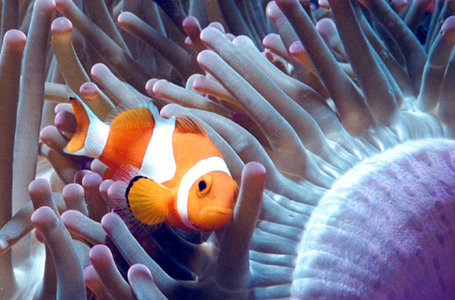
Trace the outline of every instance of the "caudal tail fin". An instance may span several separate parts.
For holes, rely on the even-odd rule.
[[[72,105],[75,115],[77,123],[76,131],[67,145],[65,149],[65,153],[76,155],[86,156],[94,158],[98,158],[102,153],[109,134],[109,126],[101,121],[90,109],[87,105],[82,102],[79,98],[70,98],[70,102]]]

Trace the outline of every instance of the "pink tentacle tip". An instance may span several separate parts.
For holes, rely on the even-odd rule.
[[[90,72],[94,79],[97,80],[104,77],[107,73],[110,73],[110,71],[108,67],[105,64],[101,63],[95,63],[97,64],[93,65]]]
[[[204,69],[207,70],[211,64],[212,64],[215,62],[213,61],[217,59],[217,54],[210,50],[203,50],[198,54],[197,59],[198,64]]]
[[[108,198],[109,197],[115,197],[119,195],[119,194],[123,194],[124,190],[124,183],[118,181],[114,181],[109,187],[107,191]]]
[[[30,183],[29,186],[29,194],[32,198],[37,197],[42,197],[43,195],[47,196],[50,192],[51,188],[49,183],[47,179],[42,178],[38,178]]]
[[[66,111],[60,111],[55,115],[54,119],[54,123],[57,128],[59,131],[71,133],[75,132],[77,125],[75,117],[73,113]]]
[[[450,43],[455,43],[455,16],[449,16],[444,22],[441,28],[440,33],[442,37]]]
[[[76,227],[77,229],[77,224],[83,216],[83,214],[76,210],[68,210],[61,214],[61,216],[62,222],[69,232],[73,232],[74,234]]]
[[[25,47],[26,41],[26,36],[22,31],[14,29],[10,30],[8,30],[5,34],[4,39],[3,37],[3,42],[5,46],[10,46],[14,47],[18,50],[22,52]]]
[[[196,17],[191,16],[189,16],[185,18],[182,23],[182,26],[185,32],[189,37],[193,37],[199,34],[201,30],[201,28],[199,22]]]
[[[175,104],[168,104],[162,108],[160,112],[160,115],[164,118],[168,118],[175,115],[181,111],[182,109],[183,108],[179,105]]]
[[[211,89],[210,86],[210,84],[206,77],[199,75],[195,77],[193,82],[192,83],[192,88],[196,91],[202,94],[205,94],[205,92]]]
[[[105,180],[103,180],[99,186],[99,190],[100,194],[108,196],[108,191],[110,187],[113,183],[113,181],[109,179]]]
[[[191,25],[199,24],[199,23],[196,17],[192,16],[187,16],[182,22],[182,26],[193,26]]]
[[[275,48],[278,44],[282,43],[281,37],[277,34],[273,33],[270,33],[265,36],[262,41],[263,46],[269,48]]]
[[[271,1],[267,4],[266,9],[267,16],[273,21],[271,22],[276,22],[278,18],[282,17],[283,15],[276,2],[275,1]]]
[[[52,124],[41,129],[39,135],[40,139],[46,144],[49,144],[51,141],[52,143],[53,131]]]
[[[161,79],[156,81],[155,81],[152,87],[152,92],[153,96],[159,99],[161,99],[165,97],[168,84],[167,80]]]
[[[52,22],[51,26],[51,30],[54,35],[57,34],[71,34],[72,30],[72,24],[70,20],[64,17],[58,17]]]
[[[247,176],[261,177],[265,177],[266,173],[266,169],[265,168],[261,163],[254,161],[247,163],[244,168],[244,175]]]
[[[43,206],[39,208],[32,214],[31,219],[32,224],[42,233],[44,234],[51,229],[56,227],[58,220],[56,215],[52,209],[47,206]]]
[[[90,188],[97,187],[101,184],[102,180],[101,176],[99,174],[92,172],[85,175],[82,180],[82,185],[86,188]]]
[[[64,212],[61,215],[61,217],[62,221],[65,226],[71,222],[72,216],[72,214],[76,211],[70,210],[68,210]]]
[[[112,254],[110,250],[106,245],[101,244],[93,246],[90,250],[89,255],[91,261],[96,260],[94,261],[104,260],[104,258],[112,258]]]
[[[185,46],[190,49],[192,49],[195,45],[190,37],[187,36],[184,41]]]
[[[153,97],[154,97],[153,88],[156,82],[160,81],[159,80],[158,78],[152,78],[148,80],[145,85],[145,89],[148,96]]]
[[[90,260],[94,267],[98,272],[106,272],[106,268],[113,267],[114,263],[112,254],[110,250],[107,246],[101,244],[93,246],[90,250],[89,255]]]
[[[212,27],[207,27],[203,29],[200,34],[200,40],[205,43],[206,41],[210,39],[210,35],[211,36],[215,34],[216,34],[216,29]]]
[[[83,189],[80,185],[75,183],[72,183],[64,186],[62,193],[64,198],[73,196],[76,194],[83,194]]]
[[[152,279],[153,281],[153,277],[150,271],[145,265],[141,264],[133,264],[128,271],[128,276],[129,278],[132,276],[136,277],[138,279]]]
[[[299,55],[306,52],[305,48],[304,47],[300,41],[294,41],[289,47],[289,53],[294,56],[295,55]]]
[[[98,94],[99,96],[99,90],[96,84],[92,82],[85,82],[80,86],[79,91],[83,97],[89,100],[95,98]]]
[[[128,22],[128,18],[131,17],[132,13],[127,11],[126,11],[121,13],[120,13],[117,18],[117,21],[120,27],[122,25],[126,22]]]
[[[333,20],[329,18],[322,18],[316,23],[315,27],[317,30],[321,35],[321,36],[325,36],[324,35],[328,37],[331,35],[337,34],[337,31],[336,26]]]
[[[110,230],[109,230],[111,227],[119,222],[122,222],[120,218],[117,214],[113,213],[108,213],[102,217],[101,222],[102,227],[106,232],[110,232]]]

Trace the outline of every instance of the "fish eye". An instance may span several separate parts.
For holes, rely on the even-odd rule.
[[[204,191],[207,187],[207,185],[205,181],[203,180],[202,180],[198,183],[198,187],[200,192]]]
[[[210,175],[206,174],[200,178],[197,184],[197,188],[196,191],[198,195],[198,196],[202,197],[206,195],[207,195],[210,190],[212,182],[212,178]]]

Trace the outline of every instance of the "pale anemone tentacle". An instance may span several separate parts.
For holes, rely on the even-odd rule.
[[[151,297],[154,299],[167,299],[163,294],[158,288],[150,271],[145,265],[139,264],[135,264],[129,269],[128,274],[128,279],[130,283],[132,289],[137,299],[145,299]]]
[[[130,106],[134,107],[138,105],[147,100],[143,95],[133,89],[125,82],[119,80],[112,72],[107,66],[101,63],[96,63],[98,64],[93,65],[90,71],[93,79],[103,88],[105,89],[110,99],[114,99],[115,103],[117,107],[119,106],[124,109]]]
[[[73,210],[68,210],[62,214],[62,220],[65,226],[71,234],[73,234],[83,239],[92,244],[102,244],[107,242],[107,237],[100,224],[89,218],[82,212],[77,211]]]
[[[13,192],[12,188],[13,176],[13,165],[11,158],[14,152],[14,134],[16,126],[16,110],[19,93],[20,63],[21,63],[26,40],[25,35],[21,32],[16,30],[12,30],[5,33],[0,59],[0,97],[2,100],[0,104],[0,109],[3,113],[2,120],[2,125],[0,128],[0,140],[4,143],[0,149],[0,164],[4,169],[0,176],[0,179],[3,183],[0,188],[0,192],[6,198],[1,203],[0,226],[4,226],[11,218],[13,214],[13,203],[12,199]],[[0,258],[0,273],[15,285],[13,271],[13,265],[11,251]],[[5,251],[6,245],[3,243],[1,252]]]
[[[89,14],[90,19],[104,32],[117,44],[126,52],[131,55],[130,51],[127,46],[120,32],[116,29],[116,25],[112,17],[106,4],[104,1],[96,0],[87,3],[87,10]]]
[[[267,5],[266,10],[268,16],[274,25],[276,31],[280,36],[287,49],[292,45],[292,43],[298,40],[298,37],[288,20],[280,10],[274,1],[270,1]],[[295,70],[296,78],[306,84],[310,85],[321,94],[327,95],[326,88],[321,84],[319,79],[315,73],[314,67],[311,63],[311,66],[304,66],[300,64],[295,63],[295,58],[291,57],[291,62],[293,62],[292,66]]]
[[[403,20],[384,2],[379,0],[366,0],[368,1],[363,1],[371,11],[388,31],[392,36],[399,47],[406,61],[406,65],[413,84],[416,91],[419,89],[422,73],[427,56],[424,51],[423,48],[411,31],[405,24]]]
[[[88,214],[87,208],[85,204],[84,192],[84,188],[80,185],[75,183],[72,183],[65,186],[62,192],[62,196],[65,203],[66,208],[69,210],[76,210],[86,215]]]
[[[267,76],[271,79],[289,96],[311,114],[328,139],[335,141],[344,147],[348,151],[358,156],[362,157],[362,152],[372,153],[371,149],[365,149],[365,145],[355,145],[351,137],[347,132],[336,115],[327,104],[322,96],[314,91],[311,87],[307,86],[301,82],[281,72],[265,58],[261,54],[248,37],[240,36],[233,41],[244,53],[258,65]],[[341,152],[338,148],[336,152]],[[360,149],[356,148],[363,147]]]
[[[345,128],[351,133],[355,135],[360,135],[375,123],[360,93],[345,73],[341,70],[332,54],[314,28],[312,23],[304,10],[295,1],[276,1],[279,7],[290,21],[303,45],[304,45],[321,79],[324,83],[333,100],[336,104]]]
[[[330,161],[331,151],[324,138],[320,129],[311,115],[294,102],[280,89],[270,80],[260,72],[259,68],[252,72],[251,69],[255,70],[256,66],[238,49],[217,31],[209,28],[202,30],[201,36],[201,40],[210,48],[216,52],[221,56],[243,77],[255,88],[259,91],[264,98],[288,121],[293,129],[309,150],[320,155],[328,161],[333,163],[337,167],[342,169],[347,167],[341,162]],[[245,76],[248,73],[254,76]]]
[[[449,17],[444,23],[441,28],[440,33],[435,40],[429,54],[429,57],[424,68],[421,89],[417,100],[419,105],[423,111],[432,111],[439,101],[444,83],[444,79],[448,64],[455,42],[453,38],[454,26],[455,17]]]
[[[107,246],[103,245],[96,245],[91,248],[89,256],[90,256],[90,261],[94,270],[99,277],[101,285],[105,287],[110,295],[119,298],[127,300],[129,299],[133,299],[132,291],[129,288],[128,284],[122,277],[119,271],[116,266],[111,252]]]
[[[72,245],[72,241],[68,231],[59,229],[64,226],[59,220],[51,208],[44,206],[36,210],[33,214],[31,218],[33,224],[37,228],[52,252],[52,256],[55,263],[57,275],[57,297],[63,299],[77,298],[82,299],[86,297],[85,288],[82,271],[77,255]],[[48,295],[40,295],[43,297],[50,297],[55,291],[50,290]],[[52,283],[44,281],[46,288]]]
[[[51,148],[44,144],[40,144],[39,149],[39,155],[47,159],[50,164],[55,170],[55,174],[57,174],[60,179],[65,183],[70,183],[73,181],[75,173],[79,170],[79,165],[66,156],[60,151],[57,151]]]
[[[53,21],[51,26],[52,36],[52,44],[56,59],[66,83],[76,94],[83,97],[83,89],[79,90],[80,87],[86,82],[90,80],[88,75],[83,68],[75,52],[71,38],[72,38],[72,25],[70,21],[62,16]],[[99,116],[103,121],[113,108],[112,104],[105,95],[101,94],[102,99],[95,98],[87,102],[87,104],[94,112],[98,116]]]
[[[284,171],[295,174],[298,176],[306,176],[322,184],[324,181],[321,177],[330,182],[329,177],[321,174],[315,175],[317,169],[310,167],[315,165],[315,162],[308,158],[308,154],[295,133],[285,119],[279,117],[270,119],[268,115],[260,111],[254,111],[252,116],[263,129],[269,137],[270,143],[275,150],[278,167]],[[271,106],[265,99],[236,73],[216,54],[207,50],[205,50],[198,55],[198,60],[203,68],[207,68],[209,72],[219,78],[223,75],[229,74],[230,82],[230,86],[224,86],[245,106],[252,106],[257,99],[261,99],[262,105],[269,108],[270,112],[275,112]],[[290,164],[288,157],[299,157],[298,161],[294,164]],[[274,129],[283,128],[280,134]],[[311,169],[314,173],[308,173]],[[217,68],[213,68],[216,64]]]
[[[198,68],[191,56],[187,51],[172,41],[161,35],[150,26],[142,21],[135,15],[128,12],[125,12],[120,15],[118,19],[119,25],[124,29],[150,45],[163,55],[175,68],[177,70],[182,73],[181,77],[186,78],[193,73],[198,70]]]
[[[147,81],[146,90],[149,95],[158,99],[170,101],[187,107],[191,107],[203,109],[222,115],[226,116],[230,116],[230,111],[224,107],[212,101],[189,89],[183,88],[165,80],[156,80],[151,80]]]
[[[198,18],[195,18],[194,15],[189,14],[191,15],[187,17],[183,20],[182,24],[182,28],[187,36],[187,38],[185,38],[185,44],[188,48],[193,49],[199,52],[205,48],[201,42],[200,39],[199,34],[200,36],[201,27]]]
[[[90,218],[96,221],[100,221],[103,215],[107,213],[108,209],[107,205],[100,195],[99,191],[99,187],[102,181],[101,175],[92,172],[85,175],[82,180],[81,184],[83,188],[84,192],[84,197],[86,204],[87,213]]]
[[[53,1],[43,1],[34,2],[35,9],[31,21],[31,28],[24,52],[24,68],[28,68],[24,72],[23,83],[20,88],[20,94],[18,106],[17,120],[17,124],[26,123],[31,127],[18,126],[16,133],[16,150],[14,155],[16,164],[13,179],[13,194],[16,199],[22,199],[17,202],[20,208],[28,199],[26,189],[29,182],[34,179],[35,173],[36,159],[38,152],[38,144],[34,141],[38,140],[39,131],[39,127],[41,120],[41,114],[43,102],[44,89],[45,59],[47,51],[47,42],[49,38],[49,29],[55,10],[55,5]],[[22,163],[17,163],[20,161],[25,161]],[[33,154],[29,153],[31,149]]]
[[[135,60],[119,46],[105,33],[98,27],[70,0],[57,0],[55,4],[61,13],[71,21],[76,28],[85,36],[92,37],[87,40],[94,44],[94,48],[102,54],[107,56],[116,57],[116,59],[111,61],[111,67],[128,79],[130,83],[138,89],[142,91],[148,75],[139,64],[136,60]],[[131,71],[134,69],[134,77]],[[109,44],[109,47],[104,46]]]
[[[361,30],[353,10],[350,3],[342,3],[338,1],[329,1],[334,21],[338,26],[338,31],[343,43],[344,48],[357,79],[362,90],[366,101],[374,119],[380,124],[389,125],[393,122],[399,112],[393,91],[385,75],[382,71],[373,52]],[[351,42],[346,42],[351,38]]]

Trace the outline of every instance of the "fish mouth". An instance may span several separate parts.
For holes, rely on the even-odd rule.
[[[198,228],[203,231],[210,231],[218,229],[226,224],[232,219],[233,215],[233,209],[226,207],[208,206],[201,209],[199,215],[198,222],[193,224]]]
[[[225,207],[211,206],[206,206],[202,208],[200,212],[201,215],[218,215],[231,216],[233,212],[233,209]]]

